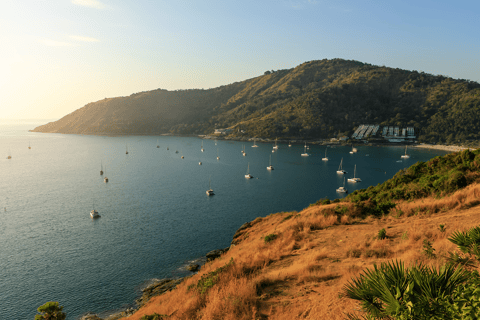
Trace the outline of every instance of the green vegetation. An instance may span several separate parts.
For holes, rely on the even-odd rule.
[[[198,281],[196,287],[195,285],[196,290],[200,295],[204,295],[207,291],[217,283],[219,278],[219,274],[226,270],[227,269],[234,264],[233,258],[231,258],[231,259],[228,263],[221,267],[213,271],[208,273],[209,274],[202,275],[201,279]],[[189,286],[189,289],[191,289],[195,286]]]
[[[425,239],[423,241],[423,254],[425,254],[428,258],[432,259],[436,257],[435,252],[434,254],[435,250],[432,245],[432,244],[429,240]]]
[[[390,200],[412,200],[434,195],[432,196],[441,197],[450,194],[475,182],[480,182],[480,149],[472,151],[466,150],[460,152],[436,157],[427,162],[418,162],[410,167],[400,171],[392,178],[383,183],[376,186],[371,186],[366,189],[356,190],[345,198],[344,201],[353,202],[359,213],[366,215],[374,215],[378,216],[390,212],[388,211],[396,205]]]
[[[264,237],[264,242],[267,243],[268,243],[276,239],[277,237],[277,235],[275,234],[270,234]]]
[[[231,136],[238,137],[245,135],[251,137],[290,139],[308,139],[329,138],[351,133],[361,123],[402,126],[414,126],[420,130],[419,141],[426,142],[457,143],[480,139],[480,84],[465,80],[460,80],[411,71],[376,66],[359,62],[339,59],[329,60],[325,59],[304,63],[292,69],[269,71],[258,77],[207,90],[200,89],[169,91],[160,89],[133,94],[127,97],[110,98],[91,103],[55,122],[39,127],[34,131],[71,133],[150,134],[170,133],[179,134],[210,134],[217,128],[232,128]]]
[[[381,240],[386,239],[387,235],[386,236],[386,231],[383,227],[382,229],[378,231],[377,238]]]
[[[34,319],[37,320],[64,320],[66,319],[66,315],[63,311],[62,313],[63,307],[64,306],[59,306],[59,302],[48,302],[43,305],[39,307],[38,307],[37,311],[41,314],[40,315],[36,315]]]
[[[455,258],[438,269],[421,265],[406,268],[403,263],[398,261],[383,263],[379,266],[375,265],[373,269],[366,269],[360,276],[353,279],[344,287],[343,294],[352,299],[360,301],[362,310],[366,315],[366,319],[390,319],[394,320],[419,319],[480,319],[480,274],[474,269],[478,268],[480,260],[480,252],[477,248],[480,244],[480,226],[465,232],[454,232],[449,240],[457,245],[463,256],[453,253],[449,254]],[[424,253],[431,257],[435,257],[431,243],[425,239],[424,244]],[[348,314],[349,319],[360,319],[354,314]],[[464,267],[474,267],[468,269]]]

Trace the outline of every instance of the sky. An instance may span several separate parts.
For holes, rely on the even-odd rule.
[[[419,71],[480,82],[480,1],[453,1],[309,0],[31,0],[0,0],[0,119],[58,119],[92,102],[109,97],[126,96],[136,93],[160,88],[170,90],[218,87],[262,75],[265,71],[292,68],[306,61],[339,58],[364,62],[376,65]]]

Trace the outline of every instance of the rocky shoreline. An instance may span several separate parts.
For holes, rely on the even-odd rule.
[[[151,298],[172,290],[190,276],[184,276],[186,277],[173,278],[169,278],[157,280],[143,289],[142,290],[142,296],[135,301],[137,306],[133,307],[111,314],[104,318],[102,318],[97,314],[89,312],[80,317],[79,320],[117,320],[124,317],[127,317],[133,314],[140,308],[146,304]],[[205,255],[205,261],[207,262],[212,261],[219,257],[224,253],[228,251],[229,247],[228,248],[212,250]],[[186,266],[185,269],[192,272],[196,272],[200,269],[201,265],[196,263],[191,263]],[[243,230],[245,224],[238,230]]]

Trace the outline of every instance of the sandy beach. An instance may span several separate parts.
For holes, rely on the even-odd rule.
[[[453,152],[462,151],[466,149],[474,150],[474,148],[470,148],[461,146],[453,146],[441,145],[423,144],[419,144],[411,147],[420,148],[424,148],[441,150]]]

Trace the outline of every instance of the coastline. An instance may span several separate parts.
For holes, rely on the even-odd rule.
[[[420,148],[431,149],[447,151],[451,152],[455,152],[462,151],[467,149],[472,150],[474,150],[474,148],[465,147],[461,146],[449,145],[441,145],[423,144],[424,143],[420,144],[412,146],[412,147],[416,148]]]

